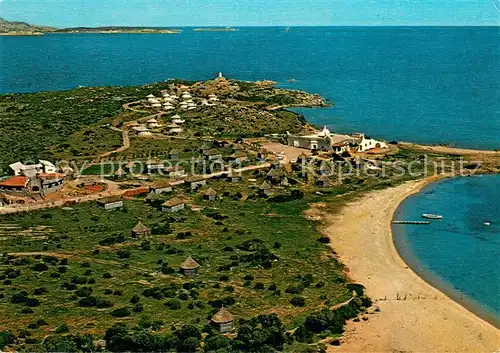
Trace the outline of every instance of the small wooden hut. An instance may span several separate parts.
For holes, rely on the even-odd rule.
[[[210,188],[205,191],[204,191],[203,195],[203,199],[209,201],[216,201],[217,197],[217,192],[212,188]]]
[[[145,237],[151,235],[151,230],[147,227],[146,227],[140,220],[136,226],[132,228],[132,235],[137,238],[140,238]]]
[[[199,270],[200,266],[190,255],[180,266],[180,273],[181,273],[186,276],[195,276],[199,274]]]
[[[318,179],[317,181],[317,185],[321,187],[328,187],[330,182],[330,181],[327,175],[326,174],[322,174]]]
[[[233,323],[234,319],[232,314],[223,306],[222,307],[211,319],[211,323],[217,327],[221,333],[231,332],[234,328],[234,324]]]

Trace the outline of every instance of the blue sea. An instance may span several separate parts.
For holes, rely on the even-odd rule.
[[[432,221],[430,225],[393,225],[395,244],[400,253],[414,270],[430,282],[467,307],[499,326],[500,318],[500,174],[464,177],[441,181],[428,185],[419,193],[406,199],[400,206],[394,216],[394,220],[420,220],[423,213],[443,214],[443,220]],[[489,226],[483,223],[490,222]]]
[[[330,109],[300,110],[313,124],[329,126],[334,132],[364,132],[374,137],[432,144],[445,143],[463,147],[490,149],[500,148],[500,27],[293,27],[288,31],[279,27],[257,28],[247,27],[235,32],[194,32],[187,27],[180,35],[134,34],[62,34],[28,37],[0,37],[0,92],[24,92],[69,89],[79,86],[114,85],[134,85],[159,81],[175,77],[195,80],[212,78],[220,71],[227,77],[245,80],[271,79],[279,82],[281,86],[320,93],[337,105]]]
[[[467,148],[500,149],[500,33],[498,27],[295,27],[288,31],[280,27],[258,28],[247,27],[235,32],[194,32],[187,27],[180,35],[132,34],[57,34],[38,37],[0,37],[0,93],[71,89],[80,86],[121,85],[136,85],[176,78],[195,80],[214,78],[220,70],[226,77],[244,80],[274,79],[282,87],[299,89],[321,94],[335,104],[333,108],[297,109],[311,122],[341,133],[362,131],[373,137],[430,144],[444,143]],[[405,258],[441,286],[448,286],[453,292],[471,299],[483,310],[499,318],[499,203],[499,176],[484,176],[436,183],[428,187],[420,194],[407,200],[400,209],[404,218],[419,218],[422,212],[444,213],[444,220],[427,227],[407,227],[397,230],[397,243]],[[482,223],[488,218],[493,225],[487,228]]]

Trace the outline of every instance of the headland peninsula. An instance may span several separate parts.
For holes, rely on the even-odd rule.
[[[110,351],[273,351],[314,352],[337,351],[436,351],[468,349],[479,351],[496,349],[496,329],[443,295],[409,270],[392,246],[390,225],[395,208],[406,196],[428,181],[448,176],[500,172],[500,153],[435,150],[416,145],[370,138],[366,133],[342,134],[308,124],[304,117],[286,108],[295,107],[319,108],[331,104],[319,95],[278,88],[271,81],[247,82],[219,77],[205,81],[171,80],[135,87],[89,87],[66,91],[0,95],[0,166],[3,170],[0,182],[0,272],[2,277],[0,337],[3,350],[86,351],[101,348]],[[402,292],[423,293],[428,300],[401,301],[387,296]]]

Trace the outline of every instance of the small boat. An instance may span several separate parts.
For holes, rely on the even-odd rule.
[[[485,224],[483,225],[487,226],[490,226],[491,224],[492,223],[487,221],[483,223]]]
[[[443,217],[442,215],[432,214],[422,214],[423,219],[424,218],[431,219],[442,219]]]

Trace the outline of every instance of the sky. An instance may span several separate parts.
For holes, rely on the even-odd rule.
[[[192,26],[365,26],[383,25],[387,26],[400,25],[491,25],[498,26],[500,22],[500,0],[0,0],[0,16],[6,19],[59,27],[120,25],[127,26],[152,26],[169,27]]]

